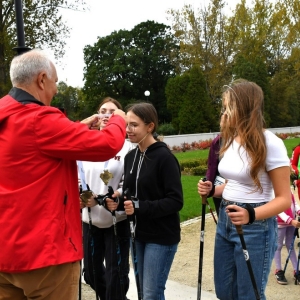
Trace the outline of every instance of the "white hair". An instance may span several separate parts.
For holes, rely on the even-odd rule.
[[[46,72],[47,77],[52,78],[53,74],[53,68],[54,64],[48,56],[47,53],[42,50],[38,49],[34,49],[14,57],[11,63],[10,70],[10,78],[13,86],[27,86],[32,83],[36,76],[42,72]]]

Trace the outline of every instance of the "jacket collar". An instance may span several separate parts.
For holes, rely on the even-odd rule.
[[[17,101],[22,104],[24,105],[28,104],[33,103],[37,104],[41,106],[45,106],[45,104],[40,101],[39,101],[36,99],[30,94],[23,90],[19,88],[14,87],[10,90],[9,95],[12,97]]]

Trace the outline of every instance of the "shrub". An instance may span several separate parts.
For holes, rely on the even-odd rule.
[[[206,174],[207,170],[207,166],[205,165],[201,165],[197,167],[195,167],[190,169],[190,174],[194,176],[203,176],[201,175]]]
[[[180,151],[181,149],[181,147],[179,146],[174,145],[173,147],[172,145],[172,150],[175,151]]]
[[[161,135],[176,135],[177,133],[172,124],[168,123],[166,123],[161,125],[160,125],[157,130],[157,133]]]
[[[206,174],[207,170],[207,166],[205,165],[200,165],[200,166],[189,168],[184,168],[182,172],[183,175],[200,176],[203,176],[203,174]]]
[[[187,168],[188,169],[197,167],[201,166],[205,166],[206,169],[207,167],[207,159],[196,159],[192,160],[189,160],[181,162],[179,161],[181,171],[183,171]]]

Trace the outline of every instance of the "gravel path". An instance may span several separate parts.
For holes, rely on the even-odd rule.
[[[182,239],[180,243],[170,272],[169,279],[188,286],[197,287],[198,277],[199,256],[200,236],[200,217],[181,224],[182,226]],[[204,250],[203,261],[202,284],[202,290],[214,293],[213,272],[213,259],[214,239],[216,226],[210,214],[208,214],[206,218],[205,227]],[[267,300],[280,300],[284,299],[291,300],[300,300],[300,285],[295,285],[293,278],[293,269],[291,263],[289,261],[286,272],[286,277],[288,281],[288,285],[280,285],[276,282],[274,274],[275,266],[273,262],[266,291]],[[88,285],[82,284],[82,299],[85,300],[95,299],[95,294]],[[287,256],[287,252],[284,248],[282,251],[282,263],[284,267]],[[296,253],[299,253],[298,243],[300,240],[296,237],[295,244]],[[133,281],[131,284],[135,284]]]

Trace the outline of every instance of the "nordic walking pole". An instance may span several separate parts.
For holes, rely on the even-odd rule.
[[[117,256],[118,264],[118,272],[120,283],[120,285],[121,299],[124,300],[125,295],[124,288],[124,282],[122,277],[121,266],[121,252],[120,248],[119,239],[117,233],[117,224],[116,220],[115,211],[113,211],[112,214],[113,219],[114,231],[116,247]]]
[[[293,251],[294,245],[294,244],[296,236],[299,237],[298,228],[295,228],[293,240],[292,241],[289,249],[288,254],[285,265],[285,266],[283,271],[284,275],[287,267],[287,263],[288,264],[291,253],[292,249]]]
[[[78,300],[81,300],[82,298],[82,260],[80,260],[80,269],[79,284],[78,296]],[[82,242],[83,240],[83,229],[82,231]],[[80,217],[82,212],[82,211],[80,208]],[[81,230],[82,228],[82,219],[81,221]]]
[[[85,175],[83,167],[82,161],[77,161],[78,169],[80,177],[81,182],[82,192],[80,195],[81,200],[85,203],[93,196],[93,192],[90,189],[85,180]],[[100,299],[99,298],[97,290],[96,281],[96,274],[94,260],[94,242],[92,232],[92,226],[91,209],[92,208],[88,207],[89,227],[89,239],[91,242],[92,254],[92,264],[93,268],[94,284],[95,288],[96,300]]]
[[[82,298],[82,258],[80,261],[80,268],[79,285],[78,296],[78,300],[81,300]],[[82,243],[83,241],[83,235],[82,214],[82,209],[80,209],[81,226],[82,236]],[[82,192],[82,185],[80,185],[79,188],[79,197]]]
[[[298,254],[298,258],[297,267],[295,279],[295,285],[300,284],[299,280],[298,282],[299,272],[300,257],[300,243],[298,243],[299,250]]]
[[[142,300],[142,295],[140,285],[138,270],[137,265],[138,262],[137,257],[136,251],[135,236],[134,216],[132,215],[126,217],[129,219],[130,230],[131,234],[132,254],[132,259],[134,268],[134,272],[137,290],[138,298],[138,300]],[[126,200],[132,200],[131,195],[129,189],[127,189],[124,191],[124,195],[126,198]]]
[[[125,298],[124,282],[122,276],[121,267],[121,263],[122,259],[121,256],[121,252],[118,234],[117,233],[117,222],[116,218],[115,211],[112,211],[111,213],[113,218],[114,232],[116,248],[117,257],[118,265],[118,272],[120,283],[120,285],[121,299],[124,300]],[[111,200],[112,199],[114,198],[112,196],[114,192],[112,187],[110,186],[108,186],[108,196]]]
[[[80,263],[80,271],[79,284],[78,299],[79,300],[83,299],[80,297],[82,296],[81,289],[81,283],[82,285],[81,279],[82,265],[81,260]]]
[[[99,298],[97,290],[96,281],[96,273],[94,261],[94,241],[92,231],[92,222],[91,213],[91,209],[92,208],[88,207],[89,226],[89,239],[91,244],[92,254],[91,252],[92,258],[93,272],[94,282],[96,298],[98,300]]]
[[[235,225],[236,229],[240,239],[244,256],[247,264],[247,266],[255,294],[256,300],[260,300],[260,298],[257,287],[253,271],[250,260],[249,254],[247,250],[244,238],[243,232],[242,225]],[[231,212],[235,212],[235,210],[234,209],[230,209]]]
[[[299,272],[300,256],[300,241],[298,244],[299,249],[298,254],[298,258],[297,267],[295,279],[295,285],[300,284],[299,280],[298,282]],[[298,221],[300,221],[300,217],[298,217]],[[299,237],[299,235],[296,236]],[[298,228],[297,229],[298,231]]]
[[[205,220],[206,206],[207,200],[207,196],[201,196],[202,200],[202,215],[201,222],[200,241],[200,247],[199,260],[198,279],[197,299],[198,300],[202,299],[201,298],[201,291],[202,279],[203,259],[204,239]],[[203,178],[202,181],[205,182],[207,178]]]

